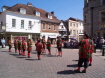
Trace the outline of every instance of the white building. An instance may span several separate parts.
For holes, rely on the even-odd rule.
[[[83,21],[75,18],[70,17],[69,19],[65,21],[65,22],[67,26],[66,26],[68,30],[68,33],[71,33],[69,35],[69,39],[75,39],[79,41],[80,41],[82,34],[83,36],[84,29],[83,25]]]
[[[42,9],[34,7],[31,3],[26,4],[28,5],[21,4],[17,4],[11,7],[5,6],[2,7],[2,12],[0,12],[0,27],[1,27],[0,31],[0,35],[1,39],[3,37],[5,37],[6,41],[9,37],[10,38],[12,42],[15,38],[20,38],[18,37],[30,39],[33,41],[37,38],[43,37],[42,36],[42,34],[46,32],[47,33],[49,33],[49,31],[46,31],[49,29],[45,28],[47,29],[43,31],[42,27],[42,23],[44,22],[47,23],[45,22],[50,22],[52,24],[56,25],[55,29],[57,30],[55,31],[54,32],[50,30],[52,32],[50,32],[53,36],[55,32],[58,36],[58,28],[56,24],[59,24],[59,20],[54,16],[54,12],[50,13],[49,13]],[[50,16],[51,17],[47,17],[46,14],[49,14]],[[55,24],[51,21],[56,21],[57,23]]]
[[[79,40],[81,40],[82,39],[84,34],[84,30],[83,21],[79,19],[77,19],[78,23],[78,27],[79,35]]]
[[[63,37],[67,36],[67,29],[66,29],[64,21],[61,20],[61,22],[58,29],[59,29],[59,36]]]

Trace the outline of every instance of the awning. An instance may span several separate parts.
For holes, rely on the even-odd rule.
[[[57,36],[47,36],[50,38],[57,38]]]

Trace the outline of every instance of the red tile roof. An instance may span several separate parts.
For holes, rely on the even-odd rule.
[[[9,8],[11,7],[7,6],[4,5],[3,7],[8,9]]]
[[[22,8],[26,9],[26,14],[30,15],[34,15],[35,17],[35,11],[39,11],[40,13],[40,17],[48,19],[48,17],[46,15],[47,13],[51,15],[52,15],[52,19],[49,20],[61,21],[58,19],[57,18],[57,17],[50,13],[42,9],[34,7],[35,6],[31,7],[33,6],[29,6],[24,4],[17,4],[13,6],[7,9],[7,10],[15,12],[20,12],[20,8]]]

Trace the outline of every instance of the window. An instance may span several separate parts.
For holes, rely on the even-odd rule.
[[[24,20],[21,20],[21,28],[24,28]]]
[[[76,32],[77,31],[73,30],[73,36],[76,36]]]
[[[40,12],[36,11],[36,16],[40,16]]]
[[[105,5],[105,0],[103,0],[103,5]]]
[[[43,22],[42,27],[43,30],[46,29],[46,24],[44,23]]]
[[[54,25],[54,29],[56,32],[56,25]]]
[[[15,27],[16,25],[16,19],[12,19],[12,27]]]
[[[4,22],[0,22],[1,29],[2,29],[3,23]]]
[[[80,25],[81,27],[81,22]]]
[[[74,25],[75,27],[75,22]]]
[[[48,18],[51,19],[52,19],[52,15],[48,15]]]
[[[51,30],[51,24],[49,24],[48,27],[49,30]]]
[[[84,15],[84,21],[86,24],[86,15]]]
[[[79,30],[79,33],[81,33],[81,30]]]
[[[70,23],[70,26],[72,26],[72,23]]]
[[[3,26],[3,22],[0,22],[0,26]]]
[[[105,11],[101,13],[101,22],[105,22]]]
[[[22,14],[26,14],[26,9],[20,8],[20,13]]]
[[[77,26],[78,28],[78,24],[77,22]]]
[[[31,29],[32,27],[32,21],[29,21],[28,29]]]
[[[63,24],[61,28],[65,28],[63,26]]]

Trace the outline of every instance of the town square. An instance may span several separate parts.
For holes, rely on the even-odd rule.
[[[0,78],[105,78],[105,24],[105,0],[72,0],[74,1],[68,0],[1,0],[0,3],[0,8],[1,6],[0,13]]]

